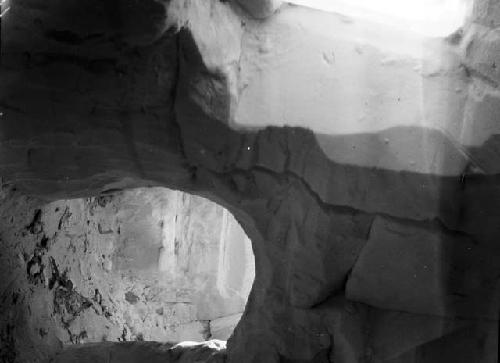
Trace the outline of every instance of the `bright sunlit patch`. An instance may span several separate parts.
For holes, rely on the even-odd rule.
[[[10,6],[7,4],[7,0],[0,0],[0,18],[7,14],[7,13],[10,9]]]
[[[413,31],[428,36],[446,36],[451,34],[461,27],[464,23],[469,6],[471,0],[288,0],[288,2],[321,10],[339,13],[350,16],[361,17],[384,23]]]

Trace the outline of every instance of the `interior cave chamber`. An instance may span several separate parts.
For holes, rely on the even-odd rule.
[[[289,0],[0,0],[0,363],[457,363],[494,363],[499,362],[500,256],[500,3],[496,0]]]

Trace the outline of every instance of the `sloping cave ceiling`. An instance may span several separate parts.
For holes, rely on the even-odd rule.
[[[257,272],[244,315],[228,344],[228,360],[237,363],[278,362],[496,362],[498,337],[498,253],[500,185],[498,177],[498,123],[493,115],[499,106],[498,91],[499,72],[492,62],[498,56],[497,13],[493,2],[477,1],[474,18],[464,37],[460,33],[442,43],[463,50],[451,66],[453,81],[444,81],[458,96],[456,104],[448,104],[436,115],[458,114],[469,122],[442,126],[440,130],[414,125],[355,133],[313,132],[307,119],[293,127],[280,123],[267,127],[236,125],[244,87],[241,67],[248,43],[241,42],[245,35],[300,10],[284,5],[273,15],[277,5],[266,1],[233,3],[218,1],[181,1],[9,0],[9,13],[2,18],[2,61],[0,93],[0,175],[25,193],[49,200],[97,195],[101,192],[143,186],[165,186],[208,197],[232,211],[252,241]],[[430,167],[409,163],[401,167],[394,151],[383,151],[389,140],[403,140],[400,149],[426,155],[430,149],[438,160]],[[363,145],[364,160],[347,158],[355,139]],[[269,54],[269,45],[261,41],[255,54]],[[444,73],[431,72],[422,77],[433,82]],[[479,134],[485,139],[480,143],[468,142]],[[246,118],[252,119],[252,107],[247,107]],[[255,115],[262,115],[261,109],[254,104]],[[403,110],[395,119],[412,114]],[[335,62],[335,57],[325,57],[327,63]]]

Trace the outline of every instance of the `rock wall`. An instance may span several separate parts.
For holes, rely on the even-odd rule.
[[[205,199],[162,188],[138,189],[110,194],[95,198],[63,200],[46,204],[32,198],[27,198],[5,185],[2,190],[0,239],[2,252],[0,259],[2,282],[0,286],[2,316],[0,323],[2,334],[0,356],[3,362],[30,362],[50,356],[63,345],[107,341],[151,340],[162,342],[201,341],[211,338],[227,340],[242,314],[253,280],[254,268],[250,241],[227,210]]]
[[[405,363],[498,361],[498,235],[500,194],[498,172],[497,121],[498,91],[495,1],[478,0],[466,27],[445,39],[416,38],[407,32],[396,32],[380,24],[284,5],[263,20],[255,10],[229,1],[145,1],[101,2],[16,0],[2,23],[3,49],[0,94],[3,112],[0,128],[0,174],[26,192],[52,199],[96,195],[110,189],[162,185],[206,196],[228,208],[251,239],[255,256],[255,279],[244,315],[228,343],[228,361],[242,363],[273,362],[370,362]]]

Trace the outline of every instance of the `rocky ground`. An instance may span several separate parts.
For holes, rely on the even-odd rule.
[[[102,343],[94,343],[82,345],[72,346],[65,349],[49,362],[52,363],[138,363],[142,362],[157,363],[221,363],[225,362],[225,342],[214,340],[201,343],[188,342],[176,345],[152,342]]]

